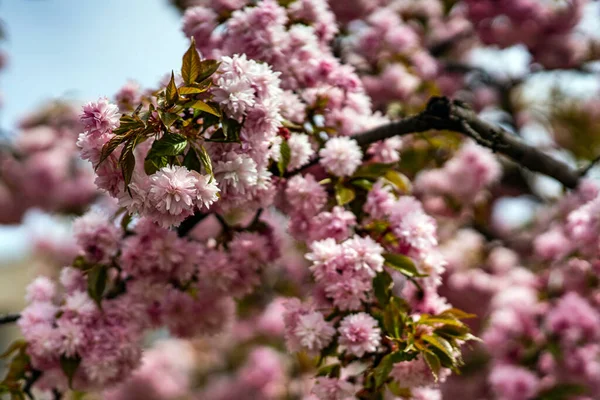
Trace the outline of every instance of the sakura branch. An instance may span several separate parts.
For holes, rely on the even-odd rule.
[[[443,97],[433,97],[429,102],[426,109],[421,113],[353,136],[360,145],[366,145],[396,136],[403,136],[418,132],[426,132],[432,130],[448,130],[460,133],[471,138],[481,145],[506,156],[518,164],[534,172],[538,172],[555,179],[571,190],[577,186],[580,179],[580,174],[562,161],[556,159],[525,143],[502,128],[491,124],[481,119],[471,110],[463,104]]]
[[[12,323],[16,322],[20,318],[20,314],[16,313],[14,314],[10,314],[0,315],[0,325]]]

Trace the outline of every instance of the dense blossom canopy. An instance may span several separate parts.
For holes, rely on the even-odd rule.
[[[113,97],[90,101],[77,113],[71,105],[55,104],[24,119],[13,147],[0,153],[2,221],[17,222],[27,209],[35,207],[59,214],[76,214],[71,233],[55,241],[36,237],[36,248],[50,266],[27,287],[27,304],[17,322],[23,336],[5,354],[11,361],[0,391],[16,398],[94,393],[106,399],[433,400],[448,398],[515,400],[594,399],[600,397],[600,188],[585,173],[527,144],[526,130],[544,125],[544,140],[571,160],[590,162],[600,153],[600,117],[597,100],[574,100],[557,91],[551,105],[526,104],[524,91],[530,77],[558,69],[572,69],[583,75],[598,75],[590,65],[600,54],[598,42],[580,27],[582,16],[593,4],[585,0],[544,1],[338,0],[174,0],[182,12],[182,31],[191,43],[180,63],[157,88],[143,89],[131,81]],[[496,75],[471,63],[473,52],[489,44],[502,48],[518,45],[531,55],[529,72],[521,77]],[[503,220],[502,201],[520,195],[536,203],[537,213],[519,227]],[[551,176],[566,187],[553,199],[534,174],[523,167]]]

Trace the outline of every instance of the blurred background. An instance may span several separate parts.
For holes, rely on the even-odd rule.
[[[180,13],[166,0],[2,0],[0,4],[0,18],[4,38],[0,44],[0,49],[6,57],[6,65],[0,74],[0,124],[3,140],[8,140],[15,135],[20,119],[52,100],[65,100],[77,104],[104,96],[110,97],[129,80],[134,78],[143,87],[156,85],[163,75],[179,65],[181,55],[189,45],[180,30]],[[26,213],[22,225],[0,225],[0,314],[19,310],[24,306],[24,288],[35,273],[35,260],[32,254],[33,234],[53,240],[66,233],[66,221],[55,220],[41,212]],[[0,335],[11,335],[17,331],[14,326],[2,328]]]

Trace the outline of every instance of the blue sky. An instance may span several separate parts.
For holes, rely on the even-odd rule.
[[[67,98],[83,101],[105,96],[111,97],[128,79],[134,79],[144,86],[154,86],[161,77],[172,69],[179,69],[182,55],[189,44],[180,29],[180,17],[177,10],[170,6],[167,0],[0,0],[0,17],[8,37],[0,46],[8,54],[9,62],[7,69],[0,71],[0,89],[4,103],[0,110],[0,128],[12,131],[19,117],[35,109],[36,105],[53,98]],[[0,262],[17,259],[26,254],[31,227],[0,227]],[[40,218],[31,217],[29,225]]]
[[[5,129],[11,129],[19,117],[47,99],[61,97],[83,100],[93,99],[105,95],[110,97],[129,79],[134,79],[144,86],[152,86],[168,71],[179,68],[181,57],[187,46],[187,41],[180,30],[180,18],[177,10],[169,5],[167,0],[0,0],[0,16],[9,39],[0,45],[9,56],[9,66],[0,73],[0,90],[4,98],[4,104],[0,109],[0,126]]]

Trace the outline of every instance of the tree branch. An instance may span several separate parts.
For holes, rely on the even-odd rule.
[[[479,118],[476,113],[460,102],[452,101],[445,97],[432,97],[425,110],[419,114],[352,136],[362,147],[369,144],[395,136],[399,136],[432,130],[448,130],[460,133],[471,138],[481,145],[506,156],[521,166],[533,171],[552,177],[568,188],[574,188],[578,185],[580,174],[562,161],[556,159],[525,143],[504,129],[493,125]]]
[[[13,323],[17,321],[20,317],[20,314],[16,313],[17,314],[9,314],[1,315],[0,318],[0,325],[4,324]]]

